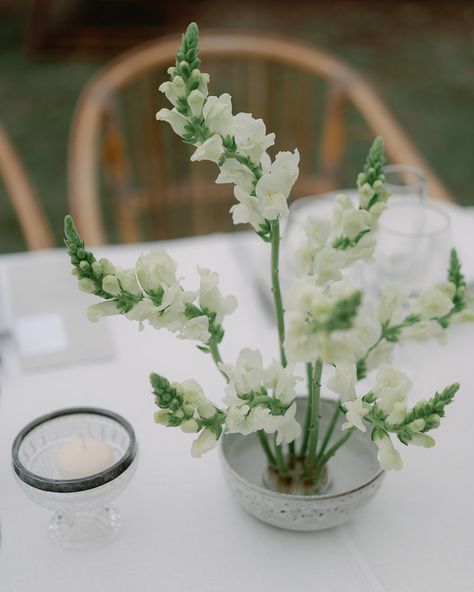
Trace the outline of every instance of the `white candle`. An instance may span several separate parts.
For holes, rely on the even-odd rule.
[[[63,477],[68,479],[79,478],[89,476],[99,472],[111,466],[114,461],[114,457],[112,448],[102,440],[92,437],[83,437],[81,436],[70,440],[57,450],[56,455],[56,465]]]

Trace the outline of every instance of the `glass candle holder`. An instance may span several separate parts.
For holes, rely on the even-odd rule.
[[[49,533],[54,542],[63,548],[83,550],[100,547],[116,536],[120,525],[120,514],[108,504],[127,487],[135,471],[137,463],[137,446],[134,429],[121,415],[103,409],[84,407],[61,410],[38,418],[23,428],[14,440],[12,447],[13,468],[17,481],[29,497],[40,506],[55,511],[49,526]]]

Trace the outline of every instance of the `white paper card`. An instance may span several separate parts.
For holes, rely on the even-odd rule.
[[[65,350],[68,346],[66,333],[63,320],[60,314],[54,313],[44,313],[17,319],[14,324],[14,333],[19,351],[22,356],[32,356]]]

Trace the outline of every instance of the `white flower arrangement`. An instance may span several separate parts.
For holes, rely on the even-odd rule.
[[[225,379],[223,407],[218,406],[207,398],[199,384],[191,379],[178,385],[155,373],[150,376],[158,410],[155,415],[156,422],[198,435],[192,445],[192,455],[198,457],[215,447],[224,429],[230,433],[257,433],[270,466],[284,479],[291,478],[291,467],[296,458],[303,464],[303,478],[317,487],[325,465],[355,430],[366,431],[369,426],[382,469],[401,469],[402,460],[392,441],[396,438],[403,444],[430,447],[436,442],[427,432],[437,428],[460,385],[452,384],[430,398],[409,407],[406,399],[413,385],[405,374],[389,365],[395,344],[402,340],[442,339],[447,328],[454,322],[474,321],[465,291],[465,282],[456,252],[452,251],[447,281],[412,299],[401,286],[386,286],[377,304],[367,300],[358,286],[343,273],[357,261],[371,262],[376,244],[378,222],[390,196],[384,187],[382,139],[374,140],[363,171],[357,178],[359,205],[343,194],[336,196],[332,220],[309,218],[305,230],[305,241],[295,256],[299,274],[288,294],[285,312],[279,281],[280,220],[288,215],[288,197],[298,176],[299,152],[278,152],[272,161],[267,151],[275,142],[275,134],[267,132],[264,122],[248,113],[233,114],[231,95],[208,96],[209,75],[199,70],[197,25],[189,25],[177,54],[176,65],[168,70],[171,79],[159,87],[174,107],[158,111],[156,119],[169,123],[182,140],[196,147],[190,160],[215,162],[220,170],[215,183],[232,183],[237,203],[230,209],[234,224],[250,224],[259,236],[271,245],[271,272],[281,359],[265,366],[261,352],[244,347],[234,364],[223,362],[218,348],[224,336],[223,321],[237,306],[236,298],[220,294],[218,274],[199,267],[200,285],[194,293],[185,291],[176,275],[176,264],[163,248],[140,256],[134,269],[120,270],[106,259],[96,260],[80,238],[69,215],[65,222],[66,243],[80,288],[104,300],[89,307],[88,315],[91,322],[107,315],[123,315],[130,320],[175,333],[179,338],[197,341],[199,349],[210,354]],[[320,434],[320,395],[323,370],[328,364],[336,369],[326,385],[340,398],[326,434]],[[295,417],[297,383],[301,380],[295,373],[295,364],[305,362],[308,379],[308,401],[305,425],[301,426]],[[339,414],[346,414],[340,437],[329,447]],[[359,381],[368,375],[374,386],[368,391],[360,392]]]

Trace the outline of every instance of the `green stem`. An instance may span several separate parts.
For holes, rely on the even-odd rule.
[[[285,335],[284,312],[279,277],[279,258],[280,236],[280,229],[279,220],[273,220],[270,222],[271,230],[271,269],[272,289],[274,300],[279,340],[280,356],[282,367],[287,367],[287,360],[284,347]]]
[[[258,438],[267,458],[268,464],[275,467],[277,466],[277,462],[269,444],[267,436],[263,430],[258,430],[257,433]]]
[[[295,442],[293,441],[289,443],[288,448],[288,452],[290,459],[294,459],[296,456],[296,451]]]
[[[356,428],[352,427],[321,457],[318,463],[317,470],[315,477],[315,483],[317,484],[322,472],[323,468],[330,458],[336,453],[338,449],[346,443]]]
[[[308,393],[306,414],[303,435],[303,439],[300,452],[300,456],[305,456],[307,450],[309,437],[309,430],[311,422],[312,412],[312,404],[313,400],[312,396],[313,382],[313,368],[311,363],[307,363],[306,366],[307,377]]]
[[[219,363],[222,363],[222,359],[219,351],[218,346],[214,339],[211,338],[209,345],[209,350],[216,365],[220,372],[224,377],[227,383],[229,380],[225,373],[219,368]]]
[[[322,442],[321,447],[317,454],[317,458],[320,459],[325,452],[326,449],[335,428],[340,411],[341,412],[340,408],[339,403],[337,403],[329,424],[328,428],[325,434]]]
[[[311,401],[311,420],[309,430],[309,439],[307,452],[305,460],[305,473],[308,477],[314,465],[316,458],[316,452],[319,435],[320,411],[320,402],[321,380],[323,365],[322,361],[318,358],[315,363],[313,373],[313,381]]]
[[[278,469],[279,475],[284,478],[288,477],[289,473],[286,465],[281,445],[275,443],[275,458]]]

